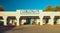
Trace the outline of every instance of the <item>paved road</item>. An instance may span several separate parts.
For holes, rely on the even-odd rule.
[[[24,26],[15,27],[8,29],[9,28],[5,29],[4,29],[6,31],[3,31],[3,29],[2,30],[3,32],[1,33],[60,33],[60,25],[56,25],[52,26],[48,25],[40,26],[34,26],[36,25],[32,26],[30,25],[26,25]]]

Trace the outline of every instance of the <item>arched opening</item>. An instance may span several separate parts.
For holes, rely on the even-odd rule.
[[[4,20],[2,15],[1,17],[0,15],[0,26],[4,26],[4,21],[2,20]]]
[[[49,24],[49,22],[50,16],[44,16],[43,19],[43,24]]]
[[[20,24],[28,25],[35,24],[36,24],[36,19],[40,18],[37,16],[21,16],[20,19]]]
[[[7,19],[7,25],[10,26],[16,25],[16,17],[14,16],[8,16]]]
[[[54,19],[54,24],[60,24],[60,16],[55,16]]]

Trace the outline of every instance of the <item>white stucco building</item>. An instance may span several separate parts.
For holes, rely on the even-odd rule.
[[[9,11],[0,12],[0,21],[3,21],[3,23],[5,26],[9,24],[15,25],[18,26],[24,24],[38,24],[42,25],[47,24],[53,25],[56,24],[60,24],[60,12],[43,12],[43,10],[17,10],[13,12]]]

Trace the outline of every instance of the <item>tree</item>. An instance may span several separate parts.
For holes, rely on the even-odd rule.
[[[55,6],[53,10],[56,11],[60,11],[60,6],[56,6],[56,8]]]
[[[45,10],[42,11],[50,11],[55,12],[56,11],[60,11],[60,6],[56,6],[52,8],[50,5],[48,5]]]
[[[49,4],[44,11],[52,11],[52,8]]]
[[[1,5],[0,7],[0,11],[4,11],[3,7]]]

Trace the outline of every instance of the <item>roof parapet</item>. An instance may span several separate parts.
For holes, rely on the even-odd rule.
[[[40,13],[44,11],[43,10],[39,10]]]

